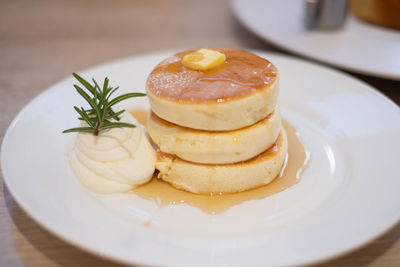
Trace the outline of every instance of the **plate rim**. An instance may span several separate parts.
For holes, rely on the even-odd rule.
[[[59,233],[43,220],[35,217],[30,209],[30,205],[24,201],[22,196],[15,191],[15,188],[11,187],[7,180],[4,165],[6,155],[3,148],[10,135],[11,128],[13,128],[31,105],[46,94],[54,90],[63,83],[71,78],[67,77],[62,79],[45,89],[30,100],[17,114],[11,122],[6,131],[1,145],[0,160],[4,183],[8,191],[21,209],[34,221],[53,235],[71,245],[91,254],[95,255],[103,259],[107,259],[124,264],[133,264],[150,265],[145,261],[141,261],[139,257],[132,261],[121,258],[109,253],[107,255],[103,254],[91,247],[87,247],[78,242],[74,242],[74,240],[65,235]],[[340,70],[334,69],[324,65],[276,52],[253,49],[245,49],[257,54],[271,55],[284,58],[294,62],[299,62],[307,64],[343,75],[358,82],[363,84],[363,90],[366,90],[385,101],[386,105],[391,105],[400,111],[400,109],[397,104],[374,87],[354,76]],[[313,264],[325,262],[352,252],[363,247],[392,229],[400,222],[400,214],[397,219],[387,227],[376,233],[368,239],[354,245],[347,249],[322,257],[298,263],[299,264]],[[81,73],[91,72],[100,68],[126,61],[134,60],[138,58],[168,54],[172,53],[177,50],[163,50],[132,55],[109,61],[89,67],[80,71]]]

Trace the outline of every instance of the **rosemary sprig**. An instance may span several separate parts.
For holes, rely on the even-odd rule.
[[[115,99],[110,100],[111,95],[120,88],[118,87],[113,88],[109,86],[109,79],[106,77],[103,84],[102,89],[94,79],[92,79],[94,85],[91,84],[74,72],[73,75],[86,90],[82,89],[79,85],[74,84],[74,87],[79,94],[87,101],[90,106],[90,109],[79,108],[75,106],[73,107],[79,115],[78,119],[87,123],[87,126],[73,128],[63,131],[63,133],[80,132],[92,133],[96,136],[103,130],[119,127],[137,127],[134,125],[129,123],[119,122],[120,118],[119,117],[125,110],[114,112],[112,106],[126,99],[134,97],[145,96],[146,94],[137,92],[124,94],[114,98]],[[113,119],[116,121],[111,121]]]

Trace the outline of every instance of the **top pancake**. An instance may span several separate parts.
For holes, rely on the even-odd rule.
[[[203,103],[214,102],[219,103],[248,96],[255,93],[259,90],[264,90],[270,85],[275,83],[278,78],[278,73],[277,69],[272,63],[265,59],[251,53],[241,50],[222,48],[211,48],[225,54],[226,58],[225,63],[213,69],[204,71],[193,70],[184,66],[181,61],[185,55],[194,51],[192,50],[178,53],[166,59],[156,66],[149,76],[147,82],[147,89],[151,91],[154,95],[173,101],[195,103]]]

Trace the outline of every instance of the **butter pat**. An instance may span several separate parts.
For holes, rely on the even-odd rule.
[[[190,53],[184,56],[182,60],[182,64],[186,67],[196,70],[207,70],[212,69],[224,63],[226,58],[225,54],[219,52],[214,50],[208,49],[200,49],[195,52]]]

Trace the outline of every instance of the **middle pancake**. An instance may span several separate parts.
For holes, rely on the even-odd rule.
[[[265,118],[250,126],[232,131],[205,131],[188,128],[176,125],[160,118],[151,111],[147,124],[147,129],[150,136],[163,152],[178,156],[179,158],[196,163],[211,164],[225,164],[243,161],[250,159],[264,151],[273,145],[276,141],[280,132],[281,120],[280,111],[277,106],[274,111]]]

